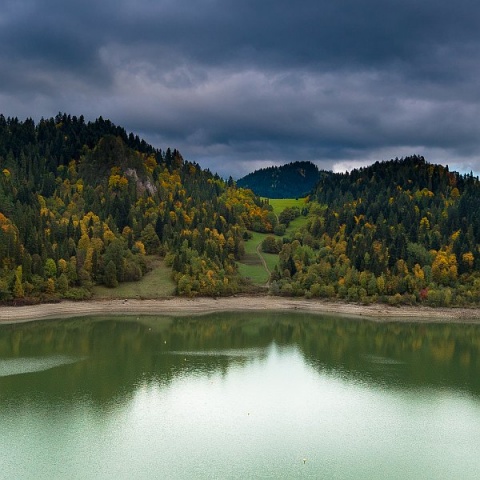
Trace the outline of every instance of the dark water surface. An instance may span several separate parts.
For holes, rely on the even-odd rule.
[[[246,479],[250,478],[383,479],[480,479],[480,325],[382,323],[306,314],[245,314],[231,313],[188,318],[134,317],[87,318],[0,326],[0,479]]]

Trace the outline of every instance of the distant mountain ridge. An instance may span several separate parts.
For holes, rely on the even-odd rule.
[[[307,161],[297,161],[281,166],[275,166],[259,169],[245,176],[237,181],[237,186],[252,189],[256,195],[271,198],[298,198],[306,195],[315,187],[319,180],[319,171],[317,166],[311,162]]]

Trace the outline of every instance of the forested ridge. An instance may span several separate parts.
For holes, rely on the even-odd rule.
[[[150,255],[165,257],[179,294],[231,294],[242,288],[241,280],[237,274],[236,260],[242,256],[246,230],[273,231],[275,220],[267,205],[249,191],[230,186],[219,177],[195,164],[184,160],[178,151],[156,149],[107,120],[100,118],[93,122],[85,122],[84,118],[60,113],[56,118],[42,119],[37,125],[32,119],[22,120],[0,116],[0,301],[18,303],[40,299],[44,301],[60,298],[84,299],[90,296],[92,286],[100,283],[114,288],[119,282],[139,280],[146,272]]]
[[[279,256],[269,282],[271,294],[316,297],[368,303],[380,301],[396,304],[469,305],[480,303],[480,181],[471,174],[452,173],[447,166],[431,164],[420,156],[384,161],[346,173],[321,172],[305,203],[274,214],[272,206],[251,191],[183,159],[178,150],[159,150],[102,117],[89,123],[82,117],[63,114],[37,122],[0,116],[0,302],[26,302],[89,298],[95,284],[114,288],[121,282],[140,280],[150,268],[152,258],[164,258],[179,295],[227,295],[250,290],[249,280],[239,275],[237,262],[245,256],[244,243],[253,231],[268,234],[263,242],[263,250]],[[302,220],[294,229],[288,225],[300,216]]]
[[[310,214],[307,224],[283,245],[280,252],[279,266],[272,276],[272,291],[277,294],[335,298],[367,302],[382,300],[392,303],[426,303],[432,305],[477,304],[480,300],[480,183],[472,173],[464,175],[449,171],[448,166],[429,164],[422,156],[412,156],[407,158],[381,162],[346,173],[321,172],[320,180],[310,197]]]
[[[243,177],[237,181],[237,186],[251,189],[259,196],[270,198],[291,198],[302,197],[308,194],[315,186],[319,179],[319,171],[316,165],[307,161],[299,161],[279,166],[275,166],[259,169]]]

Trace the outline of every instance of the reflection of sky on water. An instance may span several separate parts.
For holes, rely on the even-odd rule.
[[[463,390],[458,378],[478,376],[477,353],[464,330],[426,327],[424,333],[412,335],[408,327],[375,325],[299,318],[294,316],[275,326],[271,321],[223,323],[220,329],[218,320],[176,321],[158,333],[138,323],[107,322],[95,324],[76,322],[70,331],[65,323],[17,328],[0,340],[5,352],[0,362],[4,377],[0,377],[0,436],[5,444],[0,457],[0,470],[6,478],[165,478],[351,478],[357,479],[452,478],[473,479],[480,469],[480,396],[461,393],[475,391],[474,384]],[[436,361],[430,354],[432,346],[441,345],[447,334],[456,342],[453,356]],[[470,353],[470,363],[460,364],[456,359],[460,351]],[[400,334],[408,339],[401,344],[396,340]],[[45,354],[47,347],[52,349],[51,357]],[[451,352],[437,347],[436,353]],[[422,338],[422,349],[417,344],[416,339]]]
[[[198,376],[207,375],[211,377],[218,374],[224,378],[228,372],[237,368],[242,368],[253,362],[265,362],[273,352],[277,350],[288,351],[299,351],[294,347],[279,346],[274,342],[265,347],[253,348],[243,348],[210,350],[178,350],[162,352],[163,357],[173,359],[171,370],[173,376],[177,378],[183,377],[187,378],[192,375]],[[156,380],[160,383],[164,383],[162,377],[157,375]]]
[[[420,390],[404,390],[361,380],[338,370],[321,370],[307,363],[300,349],[271,345],[262,351],[265,355],[243,364],[232,362],[224,373],[218,370],[202,375],[197,371],[185,371],[175,376],[168,386],[153,383],[139,386],[124,418],[134,437],[129,439],[139,451],[147,433],[152,443],[156,438],[151,425],[156,423],[161,434],[161,447],[167,463],[158,470],[175,478],[187,478],[206,471],[215,472],[219,478],[318,478],[405,478],[450,478],[461,471],[464,478],[471,478],[480,464],[475,455],[475,442],[480,441],[480,431],[477,427],[480,417],[480,404],[474,399],[452,391]],[[178,457],[178,452],[188,452],[189,456]]]
[[[18,358],[0,359],[0,377],[4,377],[23,374],[45,371],[54,368],[75,363],[83,359],[81,358],[59,355],[56,356],[40,357],[24,357]]]
[[[265,356],[267,350],[263,349],[251,349],[247,348],[245,349],[215,350],[201,351],[178,351],[164,352],[170,355],[190,356],[197,357],[216,357],[249,358],[260,357]]]

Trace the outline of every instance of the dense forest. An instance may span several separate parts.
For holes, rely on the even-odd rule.
[[[480,181],[472,173],[465,175],[449,171],[448,166],[428,164],[422,156],[412,156],[407,158],[375,163],[371,166],[340,174],[321,172],[320,180],[310,196],[310,214],[305,226],[291,238],[284,239],[279,256],[279,264],[272,276],[271,291],[276,294],[345,299],[349,301],[371,302],[381,300],[394,304],[423,302],[430,305],[461,305],[479,303],[480,297]]]
[[[227,183],[217,175],[183,159],[178,150],[159,150],[102,117],[91,123],[79,117],[63,114],[36,122],[0,116],[0,302],[21,304],[26,302],[89,298],[95,284],[114,288],[123,282],[141,280],[151,267],[153,258],[164,258],[166,276],[171,276],[178,295],[229,295],[250,290],[252,284],[239,273],[238,261],[245,257],[245,241],[252,237],[262,238],[262,250],[273,254],[276,261],[268,285],[271,294],[338,299],[356,302],[421,303],[434,306],[469,305],[480,303],[480,183],[477,177],[449,171],[448,166],[435,165],[418,156],[381,162],[347,173],[319,172],[313,164],[293,163],[284,167],[292,184],[296,183],[292,171],[301,171],[304,179],[314,166],[316,182],[301,208],[289,206],[275,214],[269,202],[230,179]]]
[[[148,256],[162,256],[170,267],[179,294],[232,294],[242,288],[235,261],[242,256],[247,229],[268,232],[273,230],[276,220],[269,207],[250,191],[230,186],[219,177],[193,163],[185,161],[177,150],[157,150],[143,141],[103,118],[88,123],[82,118],[59,113],[55,118],[43,119],[37,124],[31,119],[21,120],[0,116],[0,301],[20,303],[40,299],[44,301],[60,298],[82,299],[90,296],[92,286],[99,283],[114,288],[119,282],[139,280],[149,268]]]
[[[303,161],[301,162],[297,161],[281,166],[274,166],[257,170],[238,180],[237,185],[243,188],[248,188],[254,191],[259,196],[270,198],[294,198],[303,197],[310,193],[317,183],[319,179],[319,171],[316,165],[310,162]]]

